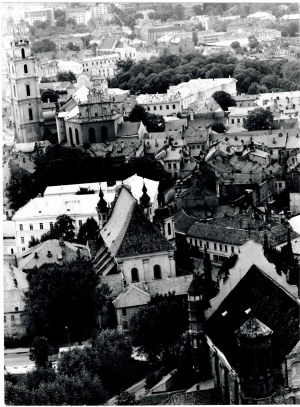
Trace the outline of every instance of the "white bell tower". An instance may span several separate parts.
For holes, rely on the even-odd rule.
[[[17,142],[31,142],[41,140],[44,130],[44,123],[42,111],[41,100],[37,72],[36,74],[35,58],[31,55],[31,51],[27,27],[21,25],[13,28],[11,32],[12,38],[9,51],[7,52],[8,57],[9,76],[12,110],[14,131]]]

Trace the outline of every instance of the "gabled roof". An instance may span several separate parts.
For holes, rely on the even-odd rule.
[[[19,268],[28,270],[36,267],[39,268],[45,264],[50,264],[55,263],[61,265],[76,260],[79,252],[81,257],[89,258],[88,252],[87,248],[83,245],[75,243],[65,242],[61,245],[58,239],[51,239],[32,247],[26,251],[22,251],[21,253],[17,254],[17,262]]]
[[[237,338],[235,332],[251,317],[256,318],[273,331],[272,340],[272,347],[273,351],[272,355],[274,368],[278,368],[285,358],[292,350],[296,345],[299,340],[299,304],[297,300],[271,278],[253,264],[246,274],[219,306],[217,310],[208,320],[205,327],[206,332],[213,342],[222,352],[233,367],[237,368],[238,357],[237,346]]]
[[[117,138],[133,136],[137,136],[138,134],[138,132],[141,126],[141,121],[137,122],[126,122],[119,124],[117,134]]]
[[[251,317],[235,332],[237,336],[242,337],[253,338],[267,336],[273,333],[273,331],[260,321],[257,318]]]
[[[119,295],[113,302],[113,304],[116,309],[119,308],[138,306],[141,306],[149,303],[150,299],[150,295],[146,292],[134,284],[131,284],[128,289],[120,294]]]
[[[119,195],[114,206],[111,216],[101,232],[103,239],[113,256],[118,257],[127,257],[141,254],[174,251],[173,247],[150,221],[144,214],[131,194],[124,185],[120,191]]]

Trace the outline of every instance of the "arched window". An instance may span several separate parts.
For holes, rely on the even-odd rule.
[[[75,144],[73,142],[73,137],[72,130],[69,126],[69,141],[70,145],[71,145]]]
[[[95,131],[94,128],[90,128],[89,131],[89,142],[91,143],[95,143],[96,141],[95,135]]]
[[[27,84],[26,87],[26,95],[29,96],[30,96],[30,85]]]
[[[79,136],[78,131],[79,130],[75,129],[75,142],[78,146],[80,144],[79,140]]]
[[[21,55],[24,60],[25,57],[25,51],[23,47],[21,50]]]
[[[102,126],[101,131],[101,138],[102,142],[106,142],[108,139],[108,131],[106,126]]]
[[[16,89],[14,84],[13,89],[15,98],[16,96]]]
[[[155,265],[154,268],[154,278],[157,279],[161,279],[161,267],[159,265]]]
[[[29,120],[33,120],[33,113],[31,108],[28,109],[29,116]]]
[[[135,282],[139,282],[139,277],[137,268],[132,268],[131,273],[131,278],[133,283]]]
[[[24,73],[28,73],[28,68],[26,63],[24,66]]]
[[[12,72],[14,75],[14,66],[12,64],[11,69],[12,67]]]

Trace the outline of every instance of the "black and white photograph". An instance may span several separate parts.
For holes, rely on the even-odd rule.
[[[299,339],[300,277],[300,3],[275,1],[129,2],[5,1],[1,3],[2,128],[3,286],[3,387],[1,405],[11,406],[226,405],[271,405],[300,404],[300,344]]]

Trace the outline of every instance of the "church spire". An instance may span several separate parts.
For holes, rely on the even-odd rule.
[[[107,221],[108,217],[109,207],[108,209],[107,203],[104,198],[104,194],[100,185],[99,198],[100,198],[97,204],[97,209],[99,220],[99,224],[101,230],[102,228]]]
[[[150,208],[151,204],[149,195],[147,193],[147,189],[144,181],[142,191],[143,193],[141,197],[140,198],[140,205],[142,208],[145,214],[148,216],[150,215]]]

